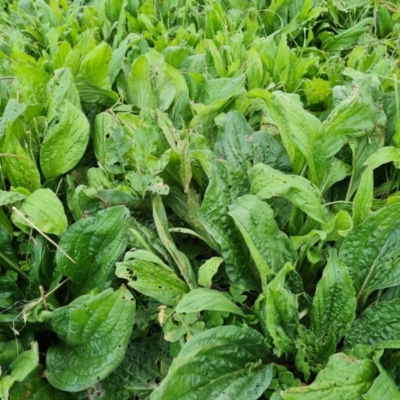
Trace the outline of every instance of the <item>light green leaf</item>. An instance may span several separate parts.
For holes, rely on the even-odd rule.
[[[353,229],[344,240],[339,251],[339,258],[344,264],[348,266],[350,275],[357,294],[357,299],[364,301],[373,290],[382,289],[400,284],[400,203],[396,203],[380,210],[371,215],[362,223]]]
[[[374,380],[378,374],[378,370],[373,362],[369,360],[357,360],[349,357],[342,353],[331,356],[327,365],[317,376],[315,380],[311,385],[294,388],[291,388],[281,393],[284,400],[359,400],[370,388]]]
[[[262,314],[266,319],[264,322],[273,341],[278,350],[278,355],[285,354],[289,355],[295,353],[295,341],[297,334],[297,330],[299,323],[299,316],[296,296],[285,288],[285,281],[286,275],[294,268],[288,263],[281,269],[273,280],[269,283],[264,292],[265,298],[265,309]]]
[[[248,180],[245,174],[228,163],[223,161],[218,160],[213,165],[210,182],[207,189],[199,214],[200,221],[214,240],[220,245],[220,252],[225,260],[227,273],[232,282],[238,285],[249,289],[257,287],[256,278],[257,271],[253,271],[250,269],[246,250],[242,244],[239,233],[236,228],[233,220],[228,213],[228,206],[238,197],[248,192]]]
[[[186,255],[177,248],[169,232],[168,227],[168,222],[166,213],[160,196],[156,196],[153,202],[153,216],[160,239],[166,248],[173,258],[177,265],[188,286],[192,289],[197,287],[197,283],[194,272],[189,260]]]
[[[7,130],[6,137],[2,139],[3,145],[0,141],[0,148],[4,154],[1,158],[1,162],[5,173],[12,186],[16,188],[21,187],[31,191],[33,191],[40,188],[40,174],[35,162],[32,159],[25,151],[17,138],[13,127],[9,121]]]
[[[87,119],[81,110],[76,107],[68,100],[64,99],[45,133],[43,142],[40,149],[40,163],[42,171],[47,179],[55,178],[69,171],[77,164],[84,154],[89,138],[90,127]]]
[[[242,310],[230,300],[221,292],[205,288],[200,288],[191,291],[182,298],[176,307],[175,311],[179,313],[190,313],[204,311],[204,310],[234,313],[244,316]]]
[[[374,127],[377,116],[375,106],[369,93],[359,89],[361,87],[355,86],[351,93],[332,110],[327,119],[323,123],[326,131],[324,144],[327,149],[327,156],[333,156],[350,140],[368,134]]]
[[[134,105],[141,109],[144,108],[152,108],[152,109],[157,107],[157,99],[155,95],[152,90],[150,78],[150,70],[148,59],[144,56],[139,56],[133,65],[130,75],[128,77],[128,87],[130,99],[133,105]]]
[[[26,105],[21,103],[17,103],[15,99],[14,101],[12,98],[8,100],[7,105],[0,120],[0,139],[6,134],[7,128],[9,121],[12,123],[16,120],[23,114],[26,109]]]
[[[213,257],[209,259],[203,264],[202,264],[199,270],[198,284],[201,286],[205,287],[210,288],[212,283],[212,279],[218,270],[219,267],[224,260],[220,257]]]
[[[10,370],[7,375],[3,376],[0,382],[0,399],[9,399],[9,391],[15,382],[19,382],[24,380],[34,368],[38,365],[39,361],[39,354],[37,342],[32,342],[31,347],[33,348],[24,352],[12,362],[9,368]]]
[[[338,260],[336,250],[332,250],[329,257],[327,265],[324,270],[323,275],[317,286],[315,295],[313,300],[310,317],[311,321],[311,329],[316,335],[319,340],[324,341],[328,338],[330,334],[333,334],[337,343],[350,327],[355,317],[356,302],[355,293],[347,267],[342,262]]]
[[[377,348],[396,348],[400,347],[399,333],[400,325],[400,298],[388,301],[384,301],[373,306],[367,308],[360,318],[356,319],[345,338],[345,347],[348,349],[354,348],[358,344],[368,345]]]
[[[178,278],[174,272],[152,262],[138,259],[117,263],[117,265],[115,274],[120,278],[128,280],[128,285],[139,292],[151,297],[164,304],[169,305],[174,305],[177,297],[187,293],[189,289],[185,282]]]
[[[250,328],[240,328],[236,326],[224,326],[211,329],[196,335],[184,345],[178,356],[173,362],[167,376],[160,385],[151,395],[151,400],[188,400],[192,398],[199,400],[207,400],[219,398],[242,400],[257,400],[268,387],[272,378],[272,364],[265,366],[258,361],[268,362],[270,357],[263,342],[263,338],[261,334]]]
[[[11,192],[0,190],[0,206],[1,206],[14,203],[18,201],[24,200],[27,196],[19,192]]]
[[[400,392],[391,376],[386,372],[379,362],[377,364],[380,374],[375,380],[371,388],[363,397],[364,400],[373,400],[381,399],[400,400]]]
[[[95,288],[102,290],[110,286],[113,276],[113,268],[116,261],[122,256],[127,244],[127,234],[129,211],[123,206],[118,206],[99,211],[95,217],[81,219],[69,227],[61,239],[58,245],[76,262],[74,263],[58,250],[56,256],[56,263],[60,273],[69,278],[72,284],[71,289],[74,294],[84,294]]]
[[[66,306],[56,309],[52,314],[50,318],[53,329],[61,339],[60,343],[51,346],[47,352],[46,363],[46,376],[49,382],[56,388],[67,391],[74,392],[86,389],[103,379],[116,369],[123,359],[132,331],[135,315],[135,302],[129,290],[123,286],[116,291],[109,289],[95,296],[89,295],[78,299]]]
[[[279,228],[274,219],[274,213],[270,206],[265,202],[261,201],[258,197],[250,195],[246,195],[236,199],[233,204],[229,206],[229,215],[233,218],[243,237],[249,249],[258,270],[262,284],[265,286],[267,277],[275,274],[288,262],[295,263],[297,259],[297,255],[291,244],[289,239]]]
[[[50,233],[58,235],[62,235],[67,228],[67,218],[65,214],[63,206],[61,202],[53,191],[49,189],[38,189],[25,199],[19,210],[33,224],[42,231],[46,233]],[[17,214],[12,214],[12,222],[18,226],[26,226],[32,229],[31,225]]]
[[[287,175],[264,164],[258,164],[251,170],[251,193],[256,195],[262,199],[268,199],[272,197],[279,196],[284,197],[298,207],[310,217],[315,220],[322,223],[326,222],[325,212],[322,206],[322,196],[318,188],[305,178],[295,175]]]
[[[367,159],[364,164],[372,169],[375,169],[386,163],[393,162],[396,168],[400,168],[400,149],[395,147],[390,146],[386,146],[379,149],[371,155]]]
[[[369,167],[364,171],[358,189],[353,202],[353,216],[354,224],[358,225],[364,221],[370,212],[372,204],[373,198],[373,168]]]

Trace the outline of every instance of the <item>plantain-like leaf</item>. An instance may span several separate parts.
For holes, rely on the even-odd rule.
[[[182,298],[176,307],[175,311],[179,313],[191,313],[203,311],[205,310],[212,311],[226,312],[233,313],[244,316],[242,310],[230,300],[221,292],[205,288],[201,288],[190,291]]]
[[[69,228],[61,238],[59,244],[60,248],[74,260],[74,263],[59,250],[57,251],[56,260],[57,267],[62,274],[70,279],[71,283],[71,290],[75,295],[84,294],[95,288],[103,290],[111,284],[114,275],[113,270],[114,264],[122,256],[127,244],[127,232],[129,211],[123,206],[116,206],[98,212],[95,217],[81,219],[69,227]]]
[[[236,199],[233,204],[229,206],[229,215],[233,218],[249,249],[251,255],[260,275],[261,281],[265,284],[267,275],[273,275],[279,271],[284,266],[286,262],[295,263],[297,259],[297,255],[291,244],[289,239],[279,228],[274,219],[274,213],[270,206],[255,196],[250,195],[246,195]]]
[[[342,262],[338,260],[336,250],[332,250],[329,257],[327,265],[324,270],[323,275],[317,286],[315,295],[313,301],[310,318],[311,320],[311,329],[322,342],[333,333],[337,343],[350,327],[355,317],[356,302],[355,293],[347,267]]]
[[[80,160],[85,152],[89,137],[90,126],[84,113],[68,100],[64,99],[45,133],[43,142],[40,149],[40,163],[42,171],[47,179],[55,178],[71,170]]]
[[[29,220],[32,223],[43,232],[59,235],[63,234],[67,228],[67,220],[62,203],[53,191],[49,189],[38,189],[29,196],[26,199],[21,205],[20,210]],[[13,214],[12,218],[14,225],[31,227],[31,225],[17,214]]]
[[[153,262],[137,259],[117,263],[116,274],[119,278],[128,279],[128,285],[139,292],[151,297],[164,304],[169,305],[174,305],[177,297],[187,293],[189,289],[186,283],[177,277],[177,275],[172,271],[162,266],[158,265]]]
[[[135,302],[127,287],[123,286],[115,291],[109,289],[97,295],[87,295],[77,299],[67,306],[56,309],[50,317],[53,329],[61,339],[60,343],[51,346],[47,352],[46,363],[46,377],[54,387],[66,391],[75,392],[86,389],[108,376],[123,360],[132,330],[135,316]]]
[[[347,265],[357,294],[357,299],[365,299],[374,290],[387,288],[400,284],[400,204],[396,203],[387,207],[383,208],[371,215],[361,224],[354,228],[344,240],[339,251],[339,259]]]
[[[298,207],[310,217],[321,223],[327,222],[324,210],[322,206],[322,196],[318,188],[305,178],[295,175],[287,175],[264,164],[258,164],[251,170],[251,193],[256,195],[262,199],[268,199],[272,197],[279,196],[284,197]]]
[[[293,388],[291,388],[281,393],[284,400],[359,400],[369,390],[378,374],[378,370],[373,361],[367,360],[357,360],[349,357],[342,353],[331,356],[326,367],[317,376],[315,380],[311,385]]]
[[[241,242],[240,235],[236,228],[233,220],[228,213],[228,206],[238,197],[248,192],[248,180],[246,175],[241,171],[235,168],[227,162],[218,160],[214,162],[211,178],[200,210],[199,217],[200,221],[214,240],[219,244],[221,253],[225,261],[227,273],[232,282],[238,285],[242,285],[246,288],[253,288],[257,287],[256,278],[257,271],[252,271],[249,267],[247,252]]]
[[[167,376],[156,390],[151,395],[151,400],[187,400],[195,398],[197,400],[207,400],[221,398],[240,400],[257,400],[268,387],[272,378],[272,364],[264,365],[270,361],[270,356],[264,344],[262,335],[253,329],[246,327],[242,328],[235,326],[221,326],[198,334],[185,344],[178,356],[173,362]]]
[[[354,348],[357,344],[368,345],[377,348],[400,348],[399,332],[400,328],[400,298],[388,301],[384,301],[366,309],[360,318],[356,319],[345,337],[345,347],[348,349]]]

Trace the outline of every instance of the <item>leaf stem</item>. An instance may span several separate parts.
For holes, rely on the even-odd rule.
[[[4,262],[8,267],[16,272],[27,282],[29,282],[29,276],[19,267],[20,266],[4,254],[0,252],[0,260]]]

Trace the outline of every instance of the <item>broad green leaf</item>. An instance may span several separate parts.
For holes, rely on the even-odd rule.
[[[378,369],[372,361],[368,360],[357,360],[349,357],[342,353],[331,356],[325,369],[318,374],[315,380],[311,385],[294,388],[289,389],[281,393],[284,400],[359,400],[370,388],[374,380],[378,374]]]
[[[354,224],[358,225],[364,221],[370,212],[372,204],[373,198],[373,168],[367,166],[367,168],[362,176],[358,189],[353,202],[353,216]]]
[[[389,399],[394,400],[400,400],[400,392],[396,384],[391,376],[384,369],[378,361],[377,365],[379,369],[380,374],[375,380],[371,388],[363,397],[364,400]]]
[[[27,105],[32,104],[46,104],[47,98],[46,87],[50,77],[47,72],[30,65],[25,60],[20,60],[14,64],[13,69],[16,79],[14,86],[15,92],[19,92],[19,101]]]
[[[281,171],[290,172],[292,168],[290,162],[286,153],[282,146],[270,135],[263,131],[255,132],[247,122],[243,115],[236,110],[232,110],[224,116],[220,122],[221,126],[218,133],[218,140],[215,144],[214,151],[218,158],[224,159],[237,168],[243,170],[247,170],[251,164],[255,164],[261,162],[266,164]]]
[[[326,162],[325,148],[322,142],[323,136],[323,128],[320,120],[304,109],[298,95],[289,94],[278,91],[271,94],[265,91],[260,93],[266,102],[267,108],[276,124],[282,139],[283,144],[288,154],[293,166],[294,172],[299,174],[304,166],[302,155],[308,163],[310,180],[318,186],[320,185],[325,174]]]
[[[74,294],[85,294],[96,287],[99,290],[103,290],[109,286],[113,278],[113,270],[115,262],[122,256],[127,244],[127,234],[129,211],[123,206],[118,206],[103,210],[97,213],[96,217],[86,218],[82,219],[71,225],[61,238],[59,245],[63,251],[75,261],[73,262],[68,258],[59,250],[57,251],[56,260],[57,267],[62,274],[70,279],[72,286],[72,290]]]
[[[270,357],[264,344],[262,335],[251,328],[242,328],[235,326],[224,326],[211,329],[196,335],[184,345],[178,356],[173,362],[167,376],[150,396],[151,400],[181,400],[195,398],[199,400],[209,400],[213,398],[221,398],[241,400],[257,400],[268,387],[272,378],[272,364],[266,366],[261,363],[269,361]]]
[[[64,99],[53,119],[50,123],[45,133],[43,142],[40,149],[40,163],[42,171],[47,179],[55,178],[71,170],[79,161],[82,157],[86,149],[88,143],[90,130],[88,121],[83,112],[76,107],[68,100]]]
[[[289,355],[295,353],[295,341],[297,333],[297,329],[299,324],[299,317],[297,299],[295,295],[285,288],[285,276],[294,268],[288,263],[280,270],[276,276],[268,285],[264,291],[265,299],[265,309],[262,314],[266,319],[264,322],[273,341],[278,350],[278,355],[285,354]]]
[[[398,203],[381,209],[368,217],[365,221],[353,229],[344,240],[339,251],[339,259],[348,267],[357,295],[357,299],[363,301],[375,290],[395,286],[400,283],[400,204]]]
[[[187,293],[189,289],[185,282],[178,278],[174,272],[152,262],[137,259],[118,263],[117,264],[115,274],[120,278],[128,280],[128,285],[139,292],[155,299],[163,304],[170,305],[174,305],[177,297]]]
[[[68,305],[57,309],[51,314],[50,319],[52,327],[62,341],[50,347],[47,353],[46,362],[46,376],[49,382],[56,388],[67,391],[74,392],[86,389],[103,379],[116,369],[123,359],[125,354],[132,330],[135,317],[135,302],[129,290],[123,286],[115,291],[109,289],[97,295],[90,295],[78,299]]]
[[[2,377],[0,381],[0,399],[9,399],[9,391],[15,382],[22,382],[39,363],[39,355],[38,346],[37,342],[32,342],[31,347],[33,349],[24,352],[12,362],[9,368],[8,374]]]
[[[48,105],[47,118],[50,123],[56,116],[60,108],[63,104],[64,99],[68,100],[71,104],[75,106],[76,108],[81,109],[79,94],[75,84],[73,76],[68,68],[62,68],[55,71],[54,76],[49,82],[47,86],[48,98]]]
[[[327,265],[324,270],[323,275],[317,286],[312,305],[310,318],[311,322],[311,329],[316,335],[319,340],[325,341],[331,333],[333,334],[337,343],[350,327],[355,317],[356,302],[355,293],[347,267],[342,262],[338,260],[336,250],[332,250],[329,257]]]
[[[150,74],[149,63],[145,56],[139,56],[133,65],[131,72],[127,79],[128,79],[128,87],[130,100],[132,103],[134,105],[141,109],[144,108],[152,108],[152,109],[157,107],[157,99],[155,95],[152,90],[150,78]]]
[[[53,191],[49,189],[38,189],[25,199],[19,210],[29,221],[42,231],[46,233],[50,233],[58,235],[62,235],[67,228],[67,220],[62,203]],[[24,226],[32,228],[30,224],[16,213],[14,213],[12,217],[13,223],[19,226]]]
[[[205,287],[210,288],[212,283],[212,279],[218,270],[219,267],[223,261],[223,258],[219,257],[213,257],[204,262],[199,269],[198,284],[201,286]]]
[[[261,201],[258,197],[250,195],[246,195],[236,199],[233,204],[229,206],[229,215],[233,218],[243,237],[249,249],[251,255],[260,275],[261,282],[265,286],[267,277],[275,274],[288,262],[294,264],[297,259],[297,255],[291,244],[289,239],[279,228],[274,219],[274,213],[270,206],[265,202]]]
[[[325,130],[325,139],[324,144],[327,149],[327,156],[333,156],[350,140],[368,134],[374,127],[376,119],[376,113],[375,106],[371,97],[370,93],[361,90],[358,86],[354,85],[352,92],[334,108],[324,122]]]
[[[13,128],[9,121],[6,136],[2,141],[4,140],[3,145],[0,141],[0,148],[4,154],[1,157],[1,162],[5,173],[12,186],[16,188],[21,187],[31,191],[33,191],[40,188],[40,173],[35,163],[29,155],[24,150],[16,136]]]
[[[0,191],[0,206],[10,204],[26,199],[27,196],[19,192],[9,192],[1,190]]]
[[[15,382],[10,391],[10,398],[13,399],[36,400],[67,400],[71,398],[70,395],[55,388],[49,384],[47,380],[42,376],[43,372],[43,366],[38,365],[20,382]]]
[[[224,259],[226,264],[226,270],[231,281],[237,285],[241,285],[246,288],[253,288],[257,287],[256,281],[257,271],[250,270],[246,250],[242,244],[234,222],[228,213],[228,206],[238,197],[248,192],[248,180],[246,175],[242,171],[235,169],[231,164],[219,160],[214,163],[209,184],[201,207],[199,217],[201,222],[207,231],[220,246],[220,252]]]
[[[204,311],[204,310],[234,313],[244,316],[243,311],[222,293],[218,291],[205,288],[200,288],[191,291],[182,298],[174,310],[179,313],[190,313]]]
[[[16,120],[23,114],[26,109],[26,105],[21,103],[17,103],[15,99],[14,101],[12,98],[8,100],[7,105],[0,120],[0,139],[6,134],[7,128],[9,121],[12,123]]]
[[[8,269],[15,269],[14,266],[18,267],[19,261],[15,251],[10,241],[10,236],[6,229],[2,226],[0,226],[0,265]]]
[[[345,347],[348,349],[354,348],[358,344],[367,345],[378,348],[385,348],[400,347],[400,342],[398,333],[400,328],[400,298],[388,301],[384,301],[373,306],[367,308],[359,318],[355,320],[345,338]]]
[[[370,156],[369,156],[364,165],[368,166],[372,169],[375,169],[386,163],[393,162],[396,168],[400,168],[400,149],[391,146],[387,146],[379,149]]]
[[[18,303],[24,296],[23,292],[21,290],[13,279],[6,275],[0,276],[0,309],[8,309],[12,307]],[[7,257],[4,251],[10,250],[8,249],[4,249],[4,245],[3,247],[0,238],[0,253],[1,251],[0,260],[0,265],[4,265],[5,268],[8,265],[3,260]],[[0,351],[0,365],[4,365],[3,361],[4,349]],[[16,343],[15,341],[14,341],[10,344],[14,343],[14,348]],[[16,258],[15,253],[13,256]]]
[[[251,193],[256,195],[261,199],[268,199],[272,197],[279,196],[284,197],[305,212],[308,216],[317,221],[323,223],[326,221],[325,211],[322,206],[322,196],[318,188],[305,178],[295,175],[287,175],[264,164],[258,164],[251,170]]]
[[[153,216],[160,239],[170,254],[173,258],[186,282],[191,289],[197,288],[197,283],[194,271],[187,256],[177,248],[168,230],[168,222],[166,212],[164,207],[160,196],[156,196],[153,202]]]

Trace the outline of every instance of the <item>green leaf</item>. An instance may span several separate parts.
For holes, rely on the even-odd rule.
[[[45,133],[43,142],[40,149],[40,164],[43,173],[47,179],[55,178],[69,171],[77,164],[84,154],[89,138],[89,132],[90,130],[88,121],[84,114],[68,100],[64,99]]]
[[[350,327],[355,317],[356,302],[355,293],[347,267],[342,262],[338,260],[336,250],[332,250],[329,257],[327,265],[324,270],[323,275],[317,286],[312,305],[310,318],[311,322],[311,329],[316,335],[319,340],[324,341],[333,333],[337,343]]]
[[[51,233],[57,235],[62,235],[67,228],[67,218],[65,214],[63,205],[55,193],[49,189],[38,189],[28,196],[22,204],[19,210],[29,221],[42,231],[46,233]],[[20,226],[32,227],[29,223],[16,213],[12,214],[12,220],[15,225]]]
[[[70,394],[60,391],[52,386],[41,376],[43,368],[41,365],[37,365],[21,382],[16,382],[13,386],[10,391],[10,398],[13,399],[36,400],[66,400],[71,399]]]
[[[246,288],[253,288],[257,287],[256,278],[257,271],[250,270],[248,264],[248,259],[246,255],[246,250],[242,244],[234,222],[228,213],[228,206],[238,197],[247,193],[248,189],[248,180],[245,174],[228,163],[219,160],[214,163],[210,182],[207,188],[200,211],[199,216],[200,221],[214,240],[218,243],[221,249],[220,252],[225,260],[227,273],[232,282],[239,286],[241,285]]]
[[[274,213],[270,206],[265,202],[261,201],[258,197],[250,195],[246,195],[236,199],[233,204],[229,206],[229,215],[233,218],[243,237],[248,247],[260,275],[261,283],[265,286],[267,277],[275,274],[288,262],[295,263],[297,259],[297,255],[291,244],[289,239],[279,228],[274,219]]]
[[[348,349],[354,348],[358,344],[368,345],[374,348],[395,348],[400,347],[400,342],[398,333],[400,328],[400,298],[388,301],[384,301],[373,306],[367,308],[359,318],[355,320],[345,338],[345,347]]]
[[[53,329],[62,341],[50,347],[47,353],[46,362],[46,376],[49,382],[56,388],[67,391],[74,392],[86,389],[103,379],[116,369],[123,359],[131,334],[135,316],[135,302],[128,289],[123,286],[116,291],[109,289],[95,296],[89,295],[78,299],[66,306],[56,309],[50,317]]]
[[[327,156],[335,155],[349,140],[365,135],[373,129],[376,119],[376,110],[370,94],[364,90],[360,90],[360,86],[355,86],[350,94],[346,98],[336,105],[324,122],[325,130],[325,139],[324,144],[327,148]]]
[[[137,259],[118,263],[115,274],[120,278],[128,280],[128,285],[138,291],[166,305],[174,305],[177,297],[187,293],[189,289],[185,282],[178,278],[174,272],[152,262]]]
[[[205,287],[210,288],[212,283],[212,279],[218,270],[219,267],[224,260],[220,257],[212,257],[205,262],[200,266],[199,271],[198,284],[201,286]]]
[[[33,348],[24,352],[12,362],[9,368],[10,370],[7,375],[3,376],[0,382],[0,399],[9,399],[9,391],[15,382],[19,382],[24,380],[29,373],[38,365],[39,361],[39,354],[37,342],[32,342],[31,347]]]
[[[113,267],[125,250],[127,243],[127,234],[129,211],[123,206],[118,206],[103,210],[97,213],[96,217],[86,218],[82,219],[71,225],[61,238],[59,245],[63,251],[67,253],[75,262],[73,262],[69,259],[58,249],[56,256],[56,263],[60,273],[69,278],[72,283],[72,290],[75,295],[84,294],[95,288],[102,290],[110,286],[113,276]]]
[[[155,95],[152,91],[150,76],[149,62],[145,56],[139,56],[132,67],[131,73],[128,77],[128,83],[129,95],[131,103],[140,109],[145,108],[152,108],[152,109],[157,107],[157,99]]]
[[[26,195],[23,194],[19,192],[9,192],[1,190],[0,191],[0,206],[11,204],[16,202],[19,201],[26,199]]]
[[[214,147],[214,151],[217,157],[225,160],[239,169],[244,171],[248,169],[251,164],[262,162],[272,167],[289,173],[292,169],[291,164],[286,152],[276,139],[262,131],[256,133],[247,122],[243,115],[236,110],[232,110],[224,116],[220,122],[221,126],[218,133],[218,139]]]
[[[374,380],[378,374],[378,370],[373,362],[369,360],[359,360],[353,359],[341,353],[331,356],[325,369],[320,372],[315,380],[311,385],[288,389],[281,394],[284,400],[359,400],[370,388]]]
[[[268,387],[272,378],[272,365],[264,365],[258,361],[268,362],[270,357],[263,342],[263,338],[261,334],[250,328],[240,328],[236,326],[224,326],[211,329],[196,335],[184,345],[178,356],[173,362],[167,376],[160,385],[151,395],[151,400],[176,400],[194,398],[198,400],[207,400],[220,397],[239,400],[257,400]]]
[[[367,159],[364,164],[372,169],[375,169],[386,163],[393,162],[396,168],[400,168],[400,149],[391,146],[387,146],[379,149],[371,155]]]
[[[364,221],[370,212],[372,204],[373,198],[373,191],[374,187],[373,183],[373,169],[370,167],[368,167],[363,174],[356,194],[353,203],[353,216],[354,224],[358,225]]]
[[[168,227],[168,221],[166,213],[160,196],[156,196],[153,202],[153,216],[160,239],[170,254],[173,258],[186,282],[191,289],[196,288],[197,284],[196,278],[192,267],[189,260],[186,255],[177,248],[169,232]]]
[[[294,268],[288,263],[281,269],[273,280],[269,283],[264,292],[266,300],[264,313],[262,313],[266,319],[264,322],[273,341],[278,350],[278,355],[284,353],[289,355],[295,353],[295,341],[297,334],[297,330],[299,323],[299,316],[296,296],[285,288],[285,281],[286,275]]]
[[[16,120],[24,113],[26,109],[26,105],[25,104],[17,103],[15,99],[14,101],[12,98],[8,100],[7,105],[0,120],[0,140],[6,133],[9,120],[12,123]]]
[[[400,400],[400,392],[391,376],[386,372],[379,362],[377,364],[380,374],[375,380],[371,388],[363,397],[364,400],[389,399],[394,400]]]
[[[251,170],[251,193],[256,195],[262,199],[268,199],[272,197],[279,196],[284,197],[302,210],[310,217],[315,220],[322,223],[326,222],[325,212],[322,206],[322,196],[318,188],[305,178],[295,175],[287,175],[268,166],[263,164],[258,164]]]
[[[353,229],[344,240],[339,251],[339,259],[348,266],[350,275],[357,294],[357,299],[365,300],[371,292],[378,289],[382,289],[400,284],[400,204],[394,204],[378,211],[368,217],[364,222]]]
[[[31,191],[33,191],[40,188],[40,174],[35,162],[32,159],[24,150],[16,136],[14,129],[14,125],[12,126],[9,122],[6,135],[3,147],[0,141],[0,147],[4,154],[1,158],[2,165],[5,173],[12,186],[16,188],[21,187]]]
[[[239,315],[244,316],[242,310],[230,300],[221,292],[205,288],[200,288],[191,291],[182,298],[174,310],[179,313],[190,313],[204,311],[204,310],[234,313]]]

